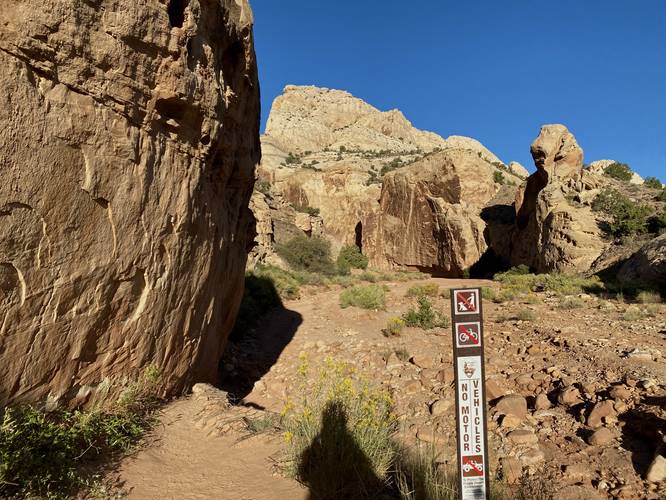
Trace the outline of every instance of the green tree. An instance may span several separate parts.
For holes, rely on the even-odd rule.
[[[625,163],[615,162],[607,167],[604,171],[604,175],[611,177],[618,180],[625,181],[630,181],[633,175],[633,172],[629,166]]]
[[[662,188],[662,184],[660,180],[655,177],[650,176],[650,177],[645,178],[644,182],[644,186],[650,188],[656,189],[660,189]]]

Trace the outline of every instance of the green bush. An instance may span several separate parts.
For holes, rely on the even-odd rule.
[[[266,195],[270,194],[271,189],[271,185],[270,182],[263,180],[257,180],[254,187],[255,189],[256,190]]]
[[[644,304],[660,304],[662,301],[661,295],[659,293],[652,291],[640,291],[637,296],[637,302]]]
[[[647,221],[647,228],[650,233],[656,233],[661,234],[666,228],[666,209],[659,214],[652,216]]]
[[[617,237],[629,236],[635,234],[646,232],[648,227],[648,218],[652,211],[648,206],[635,203],[625,196],[616,191],[606,189],[597,195],[593,201],[592,206],[593,210],[605,213],[613,217],[607,228],[609,233]]]
[[[496,170],[493,174],[493,179],[495,183],[500,185],[504,185],[506,182],[504,175],[502,172]]]
[[[429,283],[425,284],[415,285],[410,287],[406,293],[406,297],[436,297],[439,292],[439,286],[434,283]]]
[[[575,296],[566,296],[559,302],[559,308],[564,309],[572,309],[581,308],[585,306],[585,302],[581,299]]]
[[[320,214],[320,210],[321,209],[312,207],[305,205],[297,205],[291,204],[292,208],[297,211],[303,213],[305,213],[311,216],[319,216]]]
[[[367,498],[367,494],[382,491],[389,483],[389,476],[395,457],[394,436],[398,427],[398,422],[392,411],[392,401],[390,395],[361,375],[350,365],[328,359],[320,370],[311,370],[307,358],[302,358],[298,371],[301,378],[296,388],[294,399],[288,401],[283,411],[283,422],[293,476],[308,487],[312,495],[322,499]]]
[[[529,309],[522,309],[517,313],[516,318],[517,320],[526,321],[534,321],[537,319],[536,314],[533,310]]]
[[[6,408],[0,413],[0,497],[32,498],[37,497],[53,499],[68,498],[79,488],[85,485],[79,470],[84,466],[99,459],[100,455],[116,451],[127,451],[152,424],[151,412],[157,401],[156,396],[160,373],[155,367],[149,367],[138,381],[128,386],[117,401],[89,411],[72,411],[58,410],[49,412],[30,406]]]
[[[443,315],[434,309],[430,301],[425,297],[422,296],[418,298],[418,308],[416,309],[410,308],[402,317],[406,325],[412,327],[418,327],[427,330],[438,327],[444,328],[449,326],[450,322],[448,317]]]
[[[655,201],[666,202],[666,189],[664,189],[655,199],[657,200]]]
[[[331,259],[331,250],[330,243],[325,239],[318,237],[308,237],[304,235],[298,235],[287,242],[276,247],[277,254],[285,260],[293,269],[319,273],[326,275],[335,275],[335,266]]]
[[[361,269],[365,270],[368,265],[368,258],[362,254],[358,247],[354,245],[345,245],[340,251],[337,260],[339,266],[341,261],[346,263],[349,267],[357,269]]]
[[[603,290],[604,286],[600,279],[596,276],[586,277],[561,273],[541,274],[537,275],[533,274],[517,274],[510,271],[503,273],[499,273],[494,276],[494,280],[502,283],[503,287],[499,297],[505,294],[510,295],[504,300],[513,300],[518,293],[526,293],[532,291],[547,291],[563,295],[576,295],[584,292],[597,293]]]
[[[644,181],[644,186],[648,188],[656,189],[660,189],[662,188],[662,184],[660,180],[655,177],[646,177]]]
[[[405,322],[400,318],[396,317],[391,317],[387,322],[385,328],[381,331],[386,337],[399,336],[403,330],[405,326]]]
[[[386,290],[383,286],[377,285],[368,285],[366,286],[353,286],[342,291],[340,295],[340,307],[345,308],[352,306],[366,309],[377,310],[382,310],[385,308],[386,294]]]
[[[631,169],[628,165],[623,163],[616,162],[606,167],[604,171],[604,175],[611,177],[618,180],[625,181],[630,181],[633,175],[633,173]]]
[[[281,298],[286,299],[296,299],[300,297],[300,285],[299,280],[295,277],[294,273],[274,266],[262,265],[258,265],[252,272],[253,275],[263,279],[269,280],[274,286]]]

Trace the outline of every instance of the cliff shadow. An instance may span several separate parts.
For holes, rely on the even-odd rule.
[[[219,365],[219,387],[228,393],[231,403],[238,403],[252,391],[254,384],[264,376],[278,360],[285,347],[290,343],[303,320],[300,314],[285,308],[272,281],[264,277],[248,275],[245,281],[245,290],[238,317]]]

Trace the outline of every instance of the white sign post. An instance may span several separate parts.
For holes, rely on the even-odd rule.
[[[455,289],[451,291],[452,327],[453,335],[454,369],[456,380],[456,395],[459,486],[461,500],[488,500],[490,491],[489,482],[487,439],[487,427],[485,385],[485,369],[483,345],[483,320],[480,288],[472,289]]]

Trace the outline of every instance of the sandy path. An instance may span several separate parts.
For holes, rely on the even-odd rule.
[[[243,440],[238,434],[218,436],[201,427],[198,414],[201,410],[199,402],[194,399],[183,399],[167,406],[160,419],[160,425],[155,432],[155,441],[132,457],[125,459],[117,472],[122,490],[127,493],[127,498],[139,500],[155,499],[194,500],[206,499],[239,500],[297,500],[307,498],[307,491],[298,483],[273,472],[273,460],[279,457],[280,437],[261,434]]]

